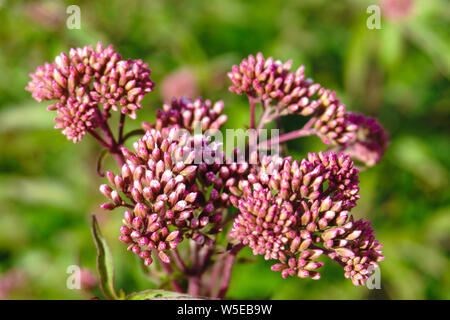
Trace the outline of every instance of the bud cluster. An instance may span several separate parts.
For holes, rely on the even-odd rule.
[[[125,206],[133,209],[125,212],[120,240],[129,245],[129,249],[143,258],[148,266],[151,262],[151,250],[157,251],[160,259],[165,262],[170,262],[170,257],[166,250],[175,249],[178,243],[185,237],[190,237],[202,243],[207,241],[203,231],[209,224],[221,219],[221,215],[216,211],[213,204],[218,196],[212,191],[208,198],[199,185],[199,179],[208,175],[206,167],[195,163],[198,153],[209,147],[211,152],[216,152],[214,143],[210,143],[201,137],[196,136],[192,137],[186,133],[181,133],[175,126],[163,132],[153,129],[147,131],[145,135],[133,145],[135,153],[123,147],[122,150],[126,162],[121,169],[121,174],[115,175],[111,172],[107,172],[108,179],[112,187],[105,185],[100,186],[100,191],[112,201],[102,205],[102,208],[111,210],[119,206]]]
[[[315,85],[311,79],[305,79],[304,70],[304,66],[299,67],[295,72],[290,72],[292,64],[291,60],[285,63],[278,60],[276,61],[271,57],[265,59],[262,53],[258,53],[256,56],[250,55],[238,65],[234,65],[228,75],[233,84],[229,89],[232,92],[239,94],[246,94],[251,97],[265,100],[274,101],[280,104],[280,115],[297,113],[306,116],[313,114],[319,104],[316,100],[309,100],[317,91],[320,87],[319,83]]]
[[[203,133],[209,130],[219,130],[227,120],[227,116],[223,114],[224,106],[223,100],[213,103],[209,100],[203,101],[200,97],[193,101],[190,98],[182,97],[178,99],[174,98],[170,103],[163,103],[163,110],[158,110],[156,116],[156,122],[154,126],[157,130],[163,130],[163,128],[168,128],[175,125],[185,129],[192,133],[197,129],[200,129]]]
[[[384,154],[389,143],[388,136],[386,132],[375,118],[367,117],[361,114],[347,112],[345,116],[347,123],[356,127],[355,138],[350,144],[344,145],[341,150],[356,160],[364,163],[369,167],[373,166],[379,162]]]
[[[355,284],[362,284],[367,278],[369,265],[374,265],[383,258],[380,251],[381,245],[374,240],[373,233],[366,222],[359,221],[354,223],[348,211],[354,207],[359,196],[357,169],[353,168],[349,155],[330,153],[326,154],[322,153],[308,155],[308,159],[303,159],[300,163],[287,158],[262,157],[260,170],[256,173],[250,173],[247,178],[239,181],[240,195],[231,197],[232,204],[239,208],[240,212],[234,223],[230,236],[253,248],[253,253],[263,255],[267,259],[280,260],[271,270],[280,271],[283,277],[295,275],[319,280],[320,274],[316,271],[323,263],[316,260],[323,252],[345,265],[345,276],[351,278]]]
[[[31,92],[34,99],[40,102],[46,100],[58,100],[53,104],[48,106],[48,110],[56,110],[58,114],[56,128],[64,128],[63,132],[70,141],[79,142],[87,131],[96,127],[101,117],[108,118],[110,109],[126,114],[135,120],[136,116],[135,111],[141,107],[141,102],[145,94],[152,91],[154,85],[150,78],[150,71],[142,60],[123,60],[114,50],[112,45],[105,49],[99,42],[95,50],[91,45],[70,50],[69,55],[63,53],[56,57],[54,63],[48,63],[38,67],[34,73],[30,74],[31,80],[25,89]],[[103,111],[100,115],[99,102],[103,107]]]
[[[285,63],[275,61],[272,57],[265,59],[262,54],[258,53],[255,58],[252,54],[238,65],[234,65],[228,75],[233,85],[229,89],[233,92],[239,94],[245,94],[250,97],[259,99],[266,104],[272,104],[276,106],[275,111],[277,115],[299,114],[303,116],[312,116],[316,118],[313,127],[317,135],[327,144],[345,144],[353,140],[356,126],[345,121],[345,105],[339,103],[339,99],[335,98],[335,93],[325,89],[310,79],[305,78],[303,65],[294,72],[290,72],[292,60]]]

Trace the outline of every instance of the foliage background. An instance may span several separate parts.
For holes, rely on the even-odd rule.
[[[229,298],[314,299],[450,299],[450,194],[449,189],[450,151],[449,144],[450,4],[443,0],[414,0],[412,12],[401,18],[390,19],[382,12],[381,30],[368,30],[366,8],[378,0],[307,0],[263,1],[259,0],[157,1],[10,1],[0,0],[0,298],[25,299],[83,299],[100,294],[97,288],[90,292],[66,289],[66,268],[74,263],[95,271],[95,249],[89,229],[89,215],[96,212],[114,255],[116,267],[116,286],[128,292],[150,288],[155,286],[140,269],[137,261],[117,239],[120,213],[106,214],[97,208],[103,199],[97,190],[101,180],[96,175],[94,165],[99,149],[90,137],[74,146],[53,128],[52,115],[45,110],[45,104],[36,104],[24,89],[28,81],[28,74],[45,61],[51,61],[59,52],[97,42],[112,43],[123,57],[141,58],[150,64],[158,89],[144,99],[145,108],[139,113],[140,119],[151,121],[162,100],[160,85],[168,74],[184,68],[193,74],[198,94],[213,100],[224,99],[229,117],[228,128],[237,128],[248,122],[249,113],[245,98],[227,92],[226,71],[245,56],[259,51],[283,60],[293,59],[294,66],[305,65],[307,74],[326,87],[336,90],[349,109],[377,116],[390,133],[391,143],[382,164],[361,174],[361,198],[354,214],[371,218],[378,239],[383,243],[386,259],[381,265],[381,291],[353,287],[339,266],[329,263],[324,266],[321,280],[283,279],[260,257],[252,263],[242,263],[234,269]],[[289,149],[295,158],[303,158],[308,151],[317,151],[325,148],[316,137],[288,143]],[[77,3],[81,8],[81,30],[66,29],[66,6]],[[283,124],[292,130],[297,126],[293,119],[284,119]],[[241,257],[252,257],[248,249]]]

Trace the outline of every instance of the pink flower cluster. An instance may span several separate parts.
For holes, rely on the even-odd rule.
[[[110,110],[119,111],[123,114],[128,114],[132,119],[136,119],[136,110],[141,108],[141,102],[145,94],[152,91],[154,84],[150,79],[151,70],[147,68],[147,64],[139,60],[122,60],[112,47],[103,48],[102,44],[98,43],[96,49],[90,46],[70,50],[69,55],[63,53],[56,57],[55,61],[38,67],[34,73],[30,74],[32,79],[25,89],[31,92],[34,99],[40,102],[46,100],[58,100],[47,108],[50,110],[56,110],[58,115],[55,119],[57,123],[55,128],[62,129],[67,138],[75,143],[81,140],[83,136],[87,132],[96,128],[99,123],[110,116]],[[102,110],[98,109],[101,102]]]
[[[352,124],[357,127],[355,139],[349,144],[343,146],[339,149],[349,155],[354,159],[364,163],[370,167],[380,162],[389,144],[388,136],[386,132],[375,118],[367,117],[360,114],[348,112],[345,115],[347,122]]]
[[[111,210],[119,206],[131,208],[125,212],[120,240],[129,245],[129,249],[144,259],[148,266],[152,261],[152,251],[156,251],[163,262],[170,263],[169,250],[176,248],[179,242],[185,237],[191,238],[201,244],[212,241],[206,232],[212,225],[221,221],[223,209],[227,207],[228,198],[226,194],[221,194],[211,176],[216,176],[218,165],[197,164],[196,160],[199,152],[204,152],[207,148],[211,153],[220,152],[214,144],[209,142],[201,136],[190,136],[187,132],[181,133],[178,127],[174,126],[162,131],[151,129],[133,145],[134,152],[122,147],[126,162],[121,169],[121,174],[116,175],[107,171],[107,176],[111,186],[102,185],[99,190],[112,201],[102,205],[102,208]],[[205,192],[208,187],[212,188],[210,193]]]
[[[335,93],[325,89],[304,76],[304,66],[299,67],[295,72],[291,72],[292,60],[285,63],[275,61],[272,57],[265,59],[261,53],[257,53],[256,58],[251,54],[238,65],[234,65],[228,75],[233,85],[229,89],[233,92],[239,94],[245,94],[253,98],[257,98],[266,105],[276,105],[276,111],[279,116],[291,114],[299,114],[303,116],[314,116],[317,120],[314,125],[315,130],[326,144],[345,144],[354,138],[354,126],[348,126],[344,119],[345,106],[335,97]]]
[[[295,114],[312,117],[311,129],[326,144],[337,146],[341,151],[345,149],[350,154],[367,165],[372,166],[380,160],[388,143],[387,135],[384,130],[375,119],[362,116],[347,112],[345,107],[336,96],[335,92],[324,88],[320,85],[305,77],[304,72],[304,66],[299,67],[295,72],[290,71],[292,64],[292,60],[284,63],[271,57],[266,60],[260,52],[256,56],[250,55],[238,65],[234,65],[228,75],[232,83],[229,90],[238,94],[244,94],[261,102],[264,108],[272,107],[276,116]]]
[[[252,248],[254,254],[264,255],[265,259],[280,260],[271,270],[280,271],[283,277],[296,275],[302,278],[320,279],[320,274],[316,271],[323,263],[316,260],[321,254],[325,253],[345,266],[345,276],[351,278],[355,285],[364,284],[370,272],[370,266],[376,266],[383,258],[380,250],[381,246],[374,238],[373,233],[367,222],[360,221],[354,222],[348,211],[356,205],[358,197],[358,173],[349,157],[343,154],[328,153],[308,154],[308,159],[303,159],[300,163],[289,158],[262,157],[260,170],[256,173],[251,173],[239,182],[240,196],[231,196],[232,204],[240,209],[240,213],[233,225],[231,236]]]
[[[158,109],[156,116],[156,122],[154,126],[150,124],[150,127],[154,127],[158,130],[162,130],[169,127],[176,126],[187,130],[191,133],[197,132],[204,133],[209,130],[219,130],[227,120],[227,116],[223,114],[224,106],[223,101],[218,101],[213,104],[210,100],[203,101],[200,97],[193,101],[185,96],[178,99],[174,98],[170,103],[163,103],[163,109]]]

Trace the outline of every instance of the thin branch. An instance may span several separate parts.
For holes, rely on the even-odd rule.
[[[180,293],[186,293],[176,279],[170,279],[171,278],[172,278],[173,271],[170,265],[171,264],[164,263],[156,252],[154,250],[155,254],[155,255],[163,268],[167,274],[170,280],[173,288],[176,291]]]
[[[183,274],[187,274],[188,273],[188,269],[185,264],[180,255],[178,249],[174,249],[172,250],[171,250],[174,261],[177,266]]]
[[[297,130],[287,133],[275,138],[262,142],[257,145],[258,149],[264,149],[268,148],[274,143],[282,143],[291,140],[307,136],[316,134],[316,132],[313,128],[312,130],[311,127],[314,123],[316,121],[316,117],[312,117],[301,129]]]
[[[249,101],[250,107],[250,127],[251,129],[255,129],[255,115],[256,103],[258,100],[252,97],[247,95]]]
[[[223,271],[222,275],[222,279],[217,296],[217,298],[221,299],[225,297],[225,295],[228,290],[230,284],[232,269],[237,255],[244,246],[241,242],[232,248],[229,253],[225,259]]]
[[[259,120],[257,128],[257,130],[258,134],[260,130],[264,128],[264,126],[268,123],[267,118],[272,110],[272,108],[268,107],[267,107],[261,115]]]
[[[138,129],[131,131],[124,136],[121,141],[121,143],[123,143],[129,138],[136,135],[144,135],[145,133],[145,131],[141,129]]]
[[[104,177],[103,166],[103,162],[105,158],[108,153],[108,150],[104,149],[105,150],[102,150],[97,160],[97,165],[96,167],[97,173],[100,177]]]
[[[110,145],[99,136],[97,132],[93,131],[95,130],[88,129],[88,133],[92,135],[102,146],[108,149],[110,148]]]
[[[298,130],[287,133],[275,138],[262,142],[257,145],[258,149],[264,149],[269,147],[274,143],[282,143],[291,140],[315,134],[315,130],[309,129],[303,129],[303,128]]]
[[[217,259],[212,268],[212,269],[209,281],[209,285],[207,293],[208,296],[213,296],[213,294],[217,286],[218,280],[219,280],[223,265],[223,260],[219,259]]]
[[[126,118],[126,115],[122,113],[121,112],[119,125],[118,138],[118,143],[121,144],[123,143],[123,136],[124,126]]]
[[[193,296],[197,296],[200,295],[201,287],[201,280],[200,275],[189,276],[188,289],[188,294]]]
[[[117,143],[115,139],[107,122],[107,114],[101,114],[97,108],[96,112],[96,116],[99,126],[103,133],[105,137],[106,141],[106,145],[102,144],[111,154],[116,161],[120,168],[125,162],[124,157],[120,149],[121,145]],[[91,134],[99,136],[92,131]]]
[[[198,270],[199,254],[199,247],[197,243],[193,240],[190,240],[190,245],[192,260],[192,265],[190,269],[190,271],[192,274],[196,274]]]
[[[199,267],[199,271],[201,274],[204,273],[212,255],[214,252],[215,247],[208,247],[204,250],[206,251],[205,253],[202,257],[201,262]]]

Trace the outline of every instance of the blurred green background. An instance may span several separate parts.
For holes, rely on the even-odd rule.
[[[75,146],[53,127],[52,114],[45,110],[46,103],[37,104],[24,89],[34,68],[72,47],[94,44],[99,40],[106,44],[112,43],[123,58],[140,58],[149,63],[157,89],[144,99],[145,108],[138,113],[140,120],[153,121],[155,111],[166,97],[175,94],[172,88],[214,100],[223,99],[229,116],[228,128],[238,128],[248,122],[249,112],[245,98],[229,93],[226,72],[248,54],[260,51],[282,60],[293,59],[294,68],[304,63],[307,75],[324,86],[336,91],[348,109],[376,116],[390,133],[391,144],[381,164],[360,174],[362,197],[353,212],[372,221],[378,240],[384,244],[385,261],[381,263],[381,290],[353,287],[338,264],[328,263],[323,267],[321,281],[292,278],[284,280],[261,257],[235,267],[228,298],[318,299],[450,299],[450,195],[449,186],[450,164],[449,132],[450,116],[450,8],[448,0],[384,0],[381,16],[381,29],[370,30],[366,25],[368,6],[379,1],[348,0],[332,1],[318,0],[252,1],[222,0],[194,1],[10,1],[0,0],[0,299],[84,299],[100,294],[96,287],[92,292],[66,289],[67,267],[74,264],[95,272],[95,249],[89,229],[90,214],[96,212],[114,255],[116,270],[116,286],[128,292],[147,289],[155,286],[141,270],[137,261],[117,239],[121,213],[103,213],[98,207],[103,199],[97,189],[102,180],[95,173],[95,162],[100,150],[89,136]],[[288,143],[289,152],[300,160],[309,151],[325,149],[317,137]],[[81,7],[81,30],[69,30],[66,26],[66,7],[75,3]],[[282,119],[287,130],[296,128],[293,119]],[[127,129],[139,126],[128,121]],[[240,256],[252,257],[249,249]]]

